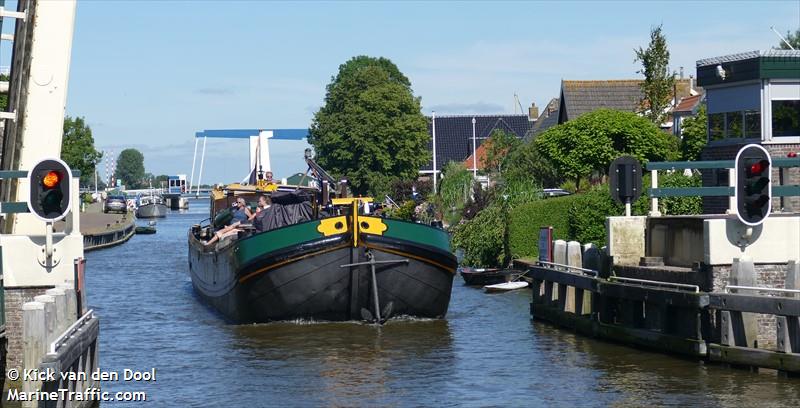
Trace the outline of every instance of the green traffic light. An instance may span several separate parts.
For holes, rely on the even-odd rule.
[[[746,183],[746,191],[747,195],[756,194],[762,192],[768,185],[770,181],[768,177],[760,177],[754,180],[748,180]]]
[[[61,204],[63,197],[63,193],[59,190],[50,190],[45,192],[41,195],[40,202],[40,206],[45,214],[61,213]]]

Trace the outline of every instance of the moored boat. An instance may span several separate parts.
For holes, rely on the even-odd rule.
[[[137,218],[155,218],[166,217],[167,213],[167,207],[164,202],[163,198],[159,195],[152,193],[150,195],[142,196],[137,200],[137,205],[136,214]]]
[[[440,228],[374,215],[372,199],[347,197],[331,198],[327,187],[334,181],[311,160],[306,159],[321,188],[281,186],[259,182],[255,185],[229,185],[212,191],[210,214],[214,221],[208,226],[195,225],[189,233],[189,267],[193,285],[198,295],[232,321],[238,323],[301,319],[342,321],[347,320],[383,321],[389,317],[403,315],[428,318],[443,318],[447,312],[457,261],[451,250],[448,234]],[[241,198],[248,204],[254,203],[260,195],[271,196],[272,204],[266,211],[268,221],[238,229],[225,238],[211,239],[214,233],[229,217],[229,207]]]
[[[528,287],[530,285],[526,282],[522,281],[514,281],[512,282],[508,282],[497,284],[484,286],[484,290],[488,293],[499,292],[503,292],[521,289]]]
[[[463,267],[459,271],[466,285],[471,286],[482,286],[508,282],[517,279],[523,272],[518,270],[508,269],[502,269],[492,268],[494,269],[475,268]]]

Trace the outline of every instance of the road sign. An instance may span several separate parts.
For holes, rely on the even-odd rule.
[[[610,187],[610,192],[615,201],[621,204],[631,203],[638,199],[642,193],[642,169],[641,165],[637,159],[631,156],[621,156],[613,161],[609,167]]]

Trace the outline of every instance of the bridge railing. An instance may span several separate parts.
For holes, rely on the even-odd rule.
[[[721,160],[719,161],[691,161],[669,162],[649,162],[644,166],[651,174],[651,185],[648,191],[651,202],[651,215],[659,215],[658,204],[658,199],[662,197],[687,197],[691,196],[714,197],[731,197],[729,204],[729,211],[735,211],[736,206],[733,199],[736,182],[735,160]],[[728,169],[728,186],[688,187],[658,187],[658,171],[688,170]],[[800,185],[780,185],[773,183],[772,192],[773,196],[777,197],[800,196]],[[789,168],[800,167],[800,157],[793,158],[773,158],[772,167],[785,169]]]

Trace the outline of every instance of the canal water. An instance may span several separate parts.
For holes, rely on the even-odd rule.
[[[177,407],[394,406],[723,406],[800,406],[800,380],[779,379],[774,373],[752,373],[670,357],[577,336],[529,319],[530,291],[491,295],[465,285],[457,276],[446,321],[393,321],[381,328],[355,323],[311,323],[303,322],[237,326],[229,324],[195,297],[187,271],[187,229],[207,216],[207,201],[191,201],[189,211],[172,211],[167,218],[157,221],[158,234],[135,236],[124,245],[87,253],[87,275],[88,303],[101,317],[101,369],[105,372],[144,371],[157,370],[154,382],[104,381],[104,391],[146,391],[148,403],[116,403],[129,406]]]

